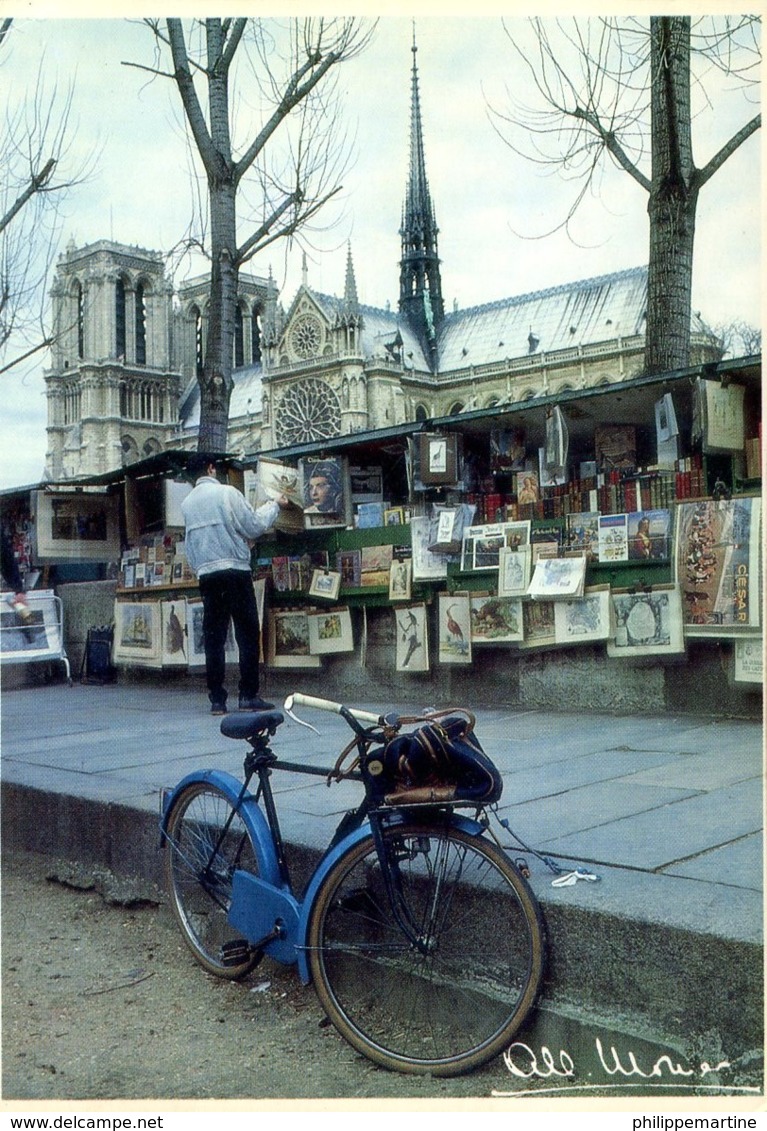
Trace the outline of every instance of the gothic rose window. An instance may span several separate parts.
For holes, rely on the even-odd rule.
[[[315,378],[311,378],[290,387],[281,399],[275,414],[277,443],[283,445],[327,439],[340,434],[340,403],[337,395],[327,383]]]
[[[290,335],[291,348],[294,354],[302,361],[318,355],[322,340],[322,328],[318,319],[311,315],[304,315],[297,319],[292,328]]]

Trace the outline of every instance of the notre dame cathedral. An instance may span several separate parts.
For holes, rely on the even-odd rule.
[[[228,451],[250,453],[507,403],[566,390],[611,385],[638,374],[642,368],[647,294],[647,269],[635,268],[461,310],[444,310],[435,211],[426,174],[415,43],[412,48],[410,158],[401,225],[401,250],[398,310],[380,309],[359,303],[351,248],[347,253],[341,297],[313,291],[304,270],[302,285],[286,310],[273,280],[240,272],[234,348],[234,385],[230,409]],[[48,406],[46,475],[55,480],[107,472],[167,448],[193,447],[199,420],[199,391],[196,378],[206,342],[207,275],[186,282],[174,293],[162,254],[103,240],[79,249],[71,243],[59,259],[52,292],[55,340],[51,368],[45,372]],[[692,327],[691,365],[718,357],[717,341],[697,316]]]

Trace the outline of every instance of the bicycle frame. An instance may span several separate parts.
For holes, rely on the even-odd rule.
[[[372,833],[380,845],[380,828],[405,824],[409,817],[401,808],[367,813],[364,802],[352,817],[359,817],[359,824],[339,837],[338,833],[349,823],[349,815],[343,818],[336,835],[318,863],[301,900],[297,900],[292,889],[281,849],[281,839],[268,776],[271,767],[311,773],[326,772],[314,767],[300,767],[275,760],[255,771],[260,779],[257,794],[250,792],[231,774],[217,769],[190,773],[164,798],[161,828],[164,837],[170,808],[179,792],[193,783],[206,783],[216,787],[238,812],[251,838],[258,865],[258,875],[238,870],[233,876],[232,897],[228,918],[230,923],[249,943],[284,965],[296,965],[303,985],[311,982],[307,953],[307,935],[313,907],[327,875],[341,856]],[[454,811],[443,815],[444,823],[474,836],[480,836],[484,830],[479,822]],[[393,911],[400,921],[395,892],[389,891]],[[407,923],[399,923],[417,945],[418,940]],[[262,795],[272,823],[258,802]]]

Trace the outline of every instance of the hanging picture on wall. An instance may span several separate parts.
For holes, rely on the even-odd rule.
[[[524,639],[519,643],[518,648],[524,650],[529,650],[552,646],[556,643],[554,609],[555,602],[549,600],[523,601],[523,615]]]
[[[310,651],[312,655],[320,655],[353,651],[354,646],[350,611],[347,606],[332,609],[311,611],[307,615]]]
[[[161,621],[161,604],[155,601],[129,602],[116,601],[114,609],[115,621],[114,646],[114,662],[129,662],[143,666],[159,666],[161,662],[162,630]]]
[[[607,640],[610,634],[610,586],[588,587],[581,598],[554,602],[554,613],[555,639],[557,645],[583,644]]]
[[[514,549],[504,546],[499,554],[498,597],[511,597],[524,595],[530,580],[531,546],[524,546]]]
[[[733,678],[736,683],[763,683],[764,677],[764,663],[763,642],[761,638],[749,638],[734,640],[734,667]]]
[[[432,552],[429,548],[431,541],[431,519],[426,515],[412,517],[410,525],[412,548],[413,568],[412,575],[414,580],[436,580],[446,578],[447,574],[447,562],[444,556]]]
[[[312,574],[309,590],[309,596],[313,598],[330,601],[334,601],[338,599],[341,581],[341,576],[339,572],[322,569],[315,569]]]
[[[204,666],[205,662],[203,630],[202,626],[203,610],[202,600],[187,600],[186,606],[187,651],[189,666],[194,667]]]
[[[306,609],[293,609],[289,610],[270,610],[267,616],[267,666],[278,668],[313,668],[321,666],[320,656],[311,654],[309,636],[308,616]]]
[[[472,645],[497,644],[517,642],[523,640],[523,615],[521,598],[501,597],[494,595],[472,595],[470,599],[471,631]]]
[[[183,599],[161,602],[162,638],[162,660],[163,666],[186,666],[188,662],[186,638],[186,603]]]
[[[391,563],[389,577],[389,601],[406,601],[411,599],[412,558],[394,558]]]
[[[58,492],[36,491],[31,494],[32,509],[35,515],[34,530],[36,539],[35,558],[39,562],[77,561],[118,562],[121,556],[118,515],[118,495],[93,492]]]
[[[685,635],[736,635],[740,630],[759,628],[761,609],[760,587],[761,499],[748,497],[720,501],[706,500],[678,504],[676,510],[675,564],[677,582],[681,591]]]
[[[535,565],[531,582],[527,590],[527,595],[536,599],[562,600],[583,596],[586,570],[586,560],[585,555],[566,557],[540,557]]]
[[[366,546],[361,548],[361,587],[384,587],[388,589],[389,581],[389,573],[393,558],[393,545],[384,545],[380,546]]]
[[[530,521],[525,520],[503,523],[495,523],[468,527],[464,530],[461,559],[461,571],[471,571],[498,570],[500,563],[500,553],[503,546],[513,549],[530,544]]]
[[[420,462],[420,477],[423,485],[454,485],[458,479],[458,466],[459,438],[457,434],[440,435],[423,433],[419,438]]]
[[[427,612],[425,604],[416,604],[394,610],[396,642],[396,671],[401,672],[426,672],[430,671]]]
[[[4,662],[17,662],[42,660],[48,657],[53,659],[62,655],[62,645],[59,616],[53,591],[31,591],[28,595],[29,616],[23,622],[7,602],[13,595],[5,592],[0,597],[0,655]]]
[[[679,590],[673,586],[658,586],[645,590],[611,592],[613,629],[607,643],[608,656],[619,658],[655,654],[675,654],[684,652],[681,604]]]
[[[438,601],[438,659],[441,664],[470,664],[472,660],[471,633],[471,618],[470,595],[464,591],[454,593],[440,593]]]
[[[289,505],[280,509],[274,524],[274,528],[289,533],[297,533],[304,529],[303,511],[304,507],[304,499],[298,469],[272,457],[260,456],[255,471],[247,468],[243,474],[245,496],[253,507],[257,508],[268,501],[274,501],[283,496],[287,497]]]

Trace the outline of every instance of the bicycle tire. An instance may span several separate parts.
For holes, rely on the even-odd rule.
[[[382,872],[372,836],[352,847],[331,870],[318,896],[308,929],[310,967],[317,995],[334,1026],[356,1050],[383,1067],[405,1073],[450,1076],[471,1072],[507,1048],[535,1003],[543,972],[545,944],[541,910],[528,884],[502,851],[486,840],[451,827],[414,823],[385,831],[385,845],[398,856],[404,904],[426,940],[421,951],[404,937],[385,891]]]
[[[216,787],[204,782],[195,782],[184,788],[174,802],[166,826],[164,871],[172,910],[187,945],[197,960],[207,971],[221,978],[232,980],[244,977],[261,960],[262,952],[251,950],[238,932],[229,925],[227,916],[231,898],[232,875],[237,868],[258,874],[257,858],[243,819],[236,812],[225,838],[215,856],[211,857],[221,831],[234,808],[229,798]],[[224,962],[222,950],[224,944],[242,943],[243,958]]]

